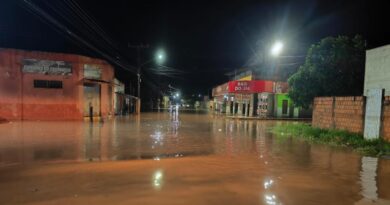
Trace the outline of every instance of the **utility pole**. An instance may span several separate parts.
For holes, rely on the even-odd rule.
[[[146,44],[145,46],[144,44],[134,45],[128,44],[128,47],[131,48],[135,48],[137,53],[137,95],[138,99],[137,106],[137,111],[138,115],[140,113],[141,105],[141,66],[142,68],[141,59],[141,49],[146,49],[150,47],[150,46]]]

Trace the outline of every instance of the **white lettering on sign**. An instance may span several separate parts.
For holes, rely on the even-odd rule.
[[[85,78],[94,79],[101,79],[102,76],[102,72],[100,68],[99,67],[99,66],[87,64],[85,64],[84,67],[84,76]]]
[[[234,88],[235,91],[250,91],[250,87],[248,82],[243,81],[239,81],[238,83],[237,81],[237,84]]]
[[[69,62],[61,61],[44,60],[34,59],[23,59],[22,64],[23,64],[22,71],[24,73],[37,73],[53,75],[71,75],[72,73],[72,66]]]

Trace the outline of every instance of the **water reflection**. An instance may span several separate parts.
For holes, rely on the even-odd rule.
[[[161,188],[163,180],[163,172],[161,170],[157,170],[153,175],[153,182],[154,188],[159,189]]]
[[[314,145],[286,136],[278,138],[267,131],[276,122],[266,121],[241,121],[206,115],[170,113],[156,113],[133,117],[119,118],[104,123],[64,122],[17,122],[0,125],[0,171],[11,165],[35,165],[39,168],[42,163],[83,162],[82,164],[99,161],[102,166],[112,160],[149,159],[136,161],[136,166],[131,168],[131,175],[121,167],[116,170],[104,170],[89,179],[99,179],[107,173],[106,181],[114,180],[124,172],[123,183],[118,182],[125,191],[128,186],[138,186],[133,191],[140,196],[151,196],[147,191],[137,192],[140,187],[158,190],[164,186],[164,193],[172,192],[172,195],[191,186],[191,195],[214,202],[213,196],[218,197],[225,204],[351,204],[389,203],[390,198],[390,160],[367,157],[363,157],[349,150],[319,145]],[[25,169],[21,167],[16,173],[12,172],[0,175],[0,189],[4,191],[11,179],[17,179],[21,176],[35,176],[31,174],[17,174]],[[102,186],[110,193],[117,192],[102,182]],[[189,196],[188,200],[200,203],[205,203]],[[87,180],[85,183],[87,187],[93,182]],[[163,175],[168,173],[172,180]]]
[[[267,189],[269,189],[273,184],[274,182],[271,178],[270,180],[266,180],[264,183],[264,188]]]
[[[374,200],[378,199],[377,191],[376,176],[377,168],[378,164],[378,160],[377,158],[369,157],[362,157],[361,162],[362,163],[361,167],[360,177],[362,188],[362,194],[364,198],[370,200]]]

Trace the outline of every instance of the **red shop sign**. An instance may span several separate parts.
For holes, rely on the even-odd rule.
[[[268,92],[272,92],[274,91],[273,86],[274,88],[274,82],[272,81],[257,80],[253,80],[251,81],[230,81],[228,84],[229,93],[253,93]]]

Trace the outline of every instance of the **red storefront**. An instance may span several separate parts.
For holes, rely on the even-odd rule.
[[[258,97],[261,94],[265,94],[282,93],[287,92],[288,86],[286,82],[278,82],[266,80],[239,80],[235,81],[230,81],[213,89],[214,103],[220,108],[219,111],[221,112],[225,112],[228,114],[234,114],[252,116],[256,111],[258,103]]]
[[[232,81],[228,82],[228,92],[231,93],[245,93],[249,94],[265,92],[274,92],[274,86],[275,82],[271,81],[257,80],[253,80],[251,81]]]
[[[78,55],[9,49],[0,49],[0,118],[11,120],[69,120],[82,119],[92,113],[93,116],[100,116],[104,117],[113,114],[113,90],[114,70],[112,66],[103,60]]]

